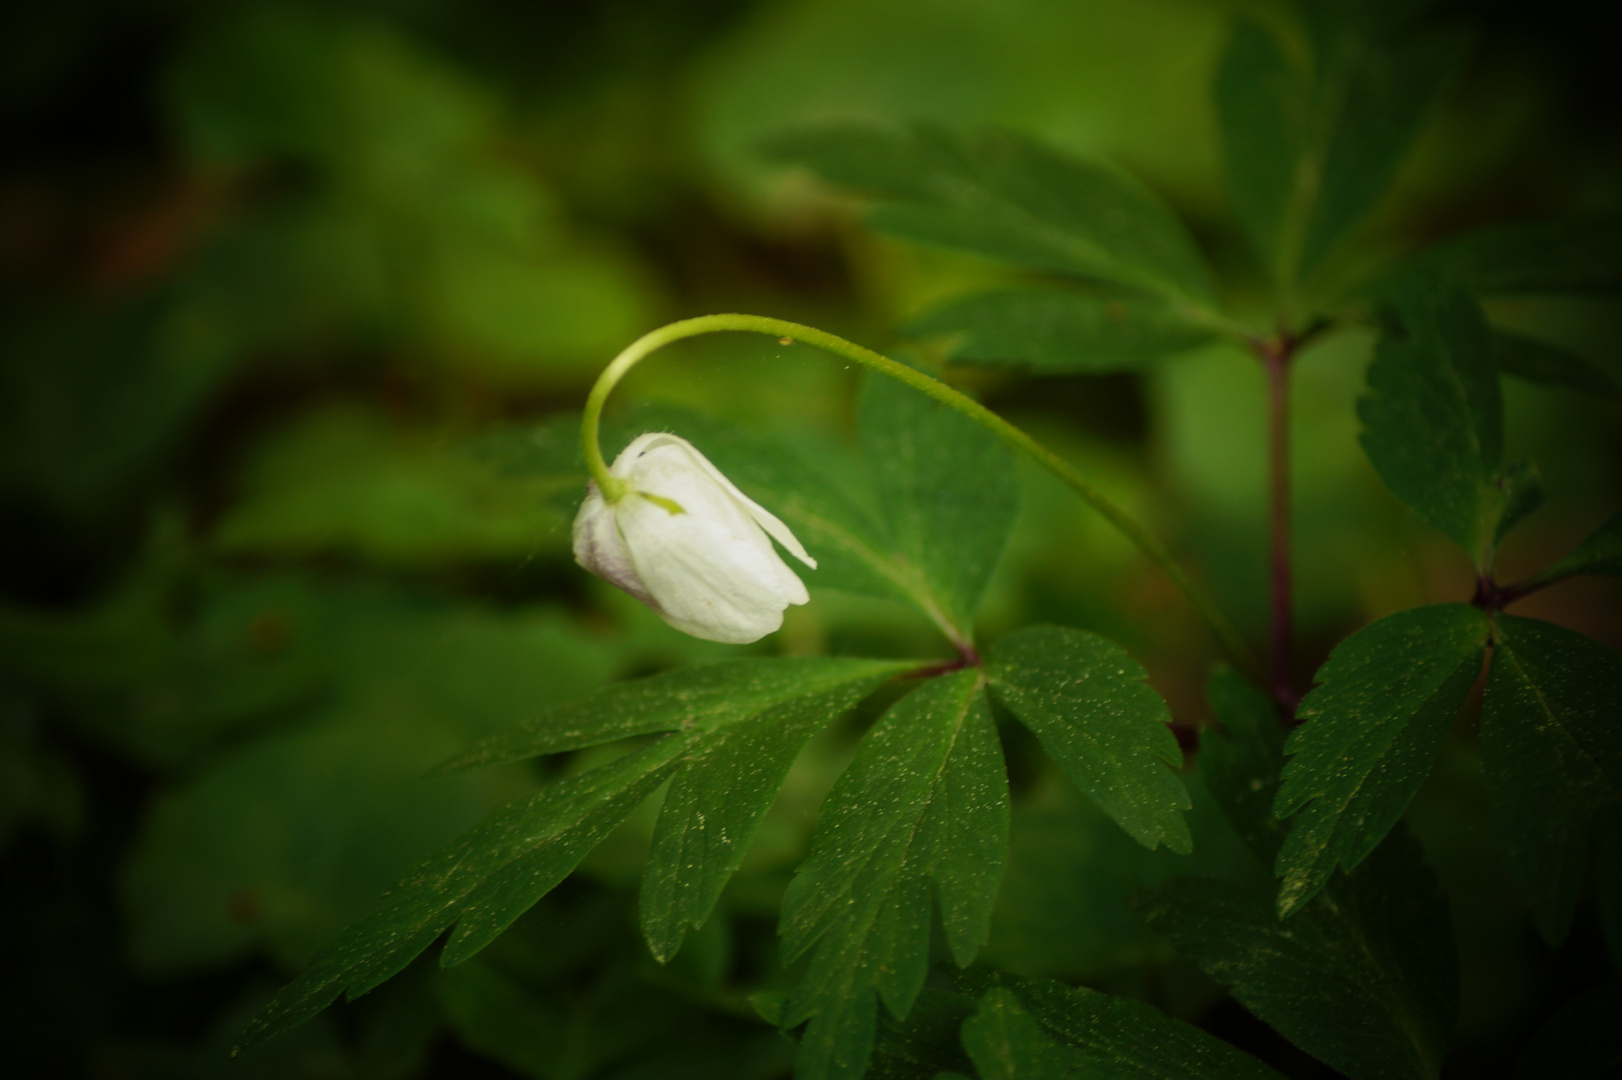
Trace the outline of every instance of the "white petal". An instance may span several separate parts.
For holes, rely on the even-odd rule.
[[[578,564],[608,581],[657,610],[657,605],[637,573],[634,562],[616,521],[615,509],[606,503],[595,483],[591,483],[573,525],[572,535],[574,556]]]
[[[646,460],[651,454],[660,459],[677,449],[741,504],[749,515],[801,562],[815,569],[817,564],[790,530],[781,520],[744,494],[689,441],[668,433],[649,433],[636,438],[616,459],[610,472],[627,479],[642,479],[643,468],[638,468],[638,462]],[[658,494],[665,494],[651,488],[644,488]]]

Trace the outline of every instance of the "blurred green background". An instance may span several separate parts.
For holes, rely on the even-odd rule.
[[[674,317],[739,310],[806,321],[884,350],[898,345],[895,327],[935,301],[1012,279],[996,264],[893,242],[864,230],[857,204],[755,154],[759,139],[792,123],[847,119],[1011,126],[1132,169],[1187,217],[1241,312],[1258,307],[1260,285],[1226,201],[1208,87],[1235,6],[1191,0],[381,0],[303,5],[137,0],[13,0],[0,14],[0,845],[1,1056],[43,1075],[110,1077],[785,1076],[793,1047],[754,1017],[745,996],[780,979],[772,933],[778,901],[832,776],[848,761],[860,715],[813,742],[713,923],[661,970],[635,938],[635,881],[651,818],[641,814],[484,957],[444,975],[425,965],[238,1064],[223,1051],[263,997],[414,862],[490,809],[584,759],[418,779],[468,741],[612,679],[739,651],[685,638],[572,564],[567,529],[583,483],[573,417],[599,367],[634,336]],[[1362,241],[1371,259],[1497,219],[1622,209],[1622,114],[1601,4],[1457,5],[1478,27],[1473,55]],[[1042,379],[981,369],[945,372],[1059,450],[1180,551],[1249,634],[1264,631],[1263,384],[1253,359],[1219,346],[1177,357],[1147,374]],[[1193,857],[1143,852],[1088,805],[1011,729],[1016,830],[988,962],[1143,996],[1249,1046],[1296,1076],[1331,1075],[1281,1043],[1138,925],[1123,899],[1141,885],[1178,873],[1257,873],[1198,794]],[[1421,602],[1469,597],[1470,567],[1381,489],[1357,444],[1354,410],[1372,335],[1349,329],[1302,355],[1296,382],[1297,569],[1303,686],[1332,643],[1368,619]],[[1591,907],[1559,954],[1544,951],[1512,897],[1483,812],[1478,756],[1463,725],[1412,817],[1453,899],[1465,970],[1457,1075],[1496,1075],[1504,1052],[1603,965]],[[1210,644],[1170,586],[1056,482],[1030,471],[1019,528],[981,616],[986,638],[1032,621],[1059,621],[1113,635],[1145,663],[1181,726],[1199,727]],[[847,472],[856,372],[805,349],[719,336],[672,349],[628,380],[619,404],[677,406],[789,441]],[[1622,501],[1622,413],[1617,403],[1509,384],[1509,454],[1538,460],[1551,498],[1503,552],[1508,579],[1557,557]],[[930,625],[902,607],[816,589],[758,651],[939,655]],[[1621,376],[1622,310],[1611,302],[1521,299],[1492,308],[1493,321],[1559,341]],[[1579,578],[1521,605],[1622,648],[1617,587]]]

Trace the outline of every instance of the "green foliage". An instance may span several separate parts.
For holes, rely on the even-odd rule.
[[[1030,627],[1001,639],[988,658],[986,678],[1000,701],[1038,736],[1044,747],[1074,783],[1140,843],[1152,848],[1163,842],[1174,851],[1188,853],[1193,842],[1181,812],[1191,805],[1180,779],[1166,767],[1181,765],[1181,753],[1165,722],[1170,716],[1161,697],[1145,683],[1145,671],[1118,646],[1092,633],[1055,627]]]
[[[1615,400],[1622,399],[1622,391],[1610,375],[1583,357],[1553,344],[1509,331],[1494,330],[1494,360],[1502,373],[1543,385],[1560,386],[1593,396]]]
[[[1207,694],[1211,712],[1219,727],[1203,731],[1198,758],[1199,774],[1246,848],[1267,867],[1274,864],[1287,829],[1272,813],[1284,764],[1284,736],[1278,724],[1276,705],[1231,668],[1219,667],[1210,677]]]
[[[1416,843],[1398,828],[1354,871],[1340,878],[1282,923],[1268,894],[1217,880],[1184,878],[1153,887],[1146,893],[1140,910],[1151,927],[1166,935],[1177,949],[1230,990],[1244,1006],[1302,1048],[1354,1080],[1437,1077],[1457,1017],[1458,973],[1448,906]]]
[[[1622,511],[1618,511],[1605,520],[1568,555],[1532,579],[1534,583],[1552,582],[1567,577],[1584,574],[1614,576],[1622,575]]]
[[[1482,706],[1481,745],[1496,820],[1519,890],[1533,909],[1539,932],[1553,945],[1565,939],[1578,898],[1597,815],[1608,805],[1622,802],[1622,658],[1580,633],[1538,620],[1502,615],[1495,619],[1493,657]]]
[[[1413,261],[1433,267],[1477,294],[1614,294],[1622,285],[1622,221],[1607,217],[1527,221],[1492,225],[1459,235],[1418,254]]]
[[[1393,305],[1368,375],[1369,392],[1358,404],[1364,450],[1389,488],[1415,512],[1463,546],[1480,568],[1488,567],[1506,502],[1500,472],[1503,450],[1503,409],[1491,335],[1477,304],[1464,293],[1435,279],[1414,279]]]
[[[938,128],[919,126],[905,132],[866,127],[833,127],[785,133],[763,147],[770,159],[806,165],[831,181],[885,199],[870,215],[875,228],[905,238],[965,250],[1034,269],[1129,286],[1204,310],[1216,302],[1211,272],[1181,223],[1156,199],[1127,175],[1104,165],[1069,158],[1012,133],[996,133],[966,141]]]
[[[1482,665],[1490,623],[1480,610],[1458,603],[1411,609],[1363,628],[1335,648],[1296,714],[1302,722],[1286,742],[1287,762],[1273,812],[1281,819],[1298,814],[1278,853],[1275,872],[1283,879],[1278,899],[1279,914],[1292,915],[1325,886],[1337,865],[1348,872],[1358,865],[1393,827],[1420,786]]]
[[[979,671],[969,670],[935,679],[906,696],[879,721],[826,800],[809,854],[785,897],[781,927],[786,958],[792,961],[814,947],[810,964],[781,1016],[784,1027],[810,1022],[803,1037],[797,1073],[802,1078],[862,1076],[874,1044],[876,998],[899,1018],[909,1013],[927,974],[933,892],[950,952],[960,966],[968,964],[985,940],[1007,845],[1009,806],[1002,754]]]
[[[974,294],[941,305],[908,323],[905,330],[916,336],[957,335],[950,356],[960,362],[1024,366],[1039,374],[1100,373],[1141,368],[1163,358],[1211,341],[1212,332],[1164,301],[1127,293],[1086,293],[1072,290],[1032,289]]]
[[[983,1080],[1020,1080],[1033,1077],[1062,1077],[1081,1068],[1081,1057],[1047,1036],[1034,1018],[1020,1008],[1017,997],[1001,987],[990,990],[982,999],[977,1013],[963,1024],[962,1040]]]

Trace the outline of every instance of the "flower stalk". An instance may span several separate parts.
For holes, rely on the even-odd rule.
[[[628,486],[611,472],[599,444],[600,416],[609,394],[632,367],[657,349],[682,339],[720,331],[752,332],[810,344],[903,382],[993,431],[1006,442],[1052,473],[1154,562],[1179,590],[1203,620],[1233,664],[1254,673],[1260,668],[1255,658],[1236,630],[1172,557],[1168,549],[1068,463],[1020,429],[966,395],[925,374],[857,344],[813,327],[775,318],[743,314],[715,314],[677,321],[644,334],[619,353],[603,371],[587,397],[582,423],[582,448],[586,465],[604,500],[611,504],[624,497]]]

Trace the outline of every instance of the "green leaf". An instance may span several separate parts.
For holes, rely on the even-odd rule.
[[[1274,701],[1224,664],[1213,671],[1206,691],[1211,711],[1218,725],[1202,731],[1196,763],[1203,780],[1242,842],[1266,866],[1273,865],[1287,830],[1271,812],[1279,785],[1284,759],[1284,739]]]
[[[666,791],[644,871],[641,896],[641,924],[653,957],[663,962],[676,953],[687,930],[700,928],[710,916],[724,886],[739,866],[767,810],[776,799],[791,765],[809,738],[835,717],[851,708],[903,665],[894,663],[833,661],[846,669],[838,685],[816,691],[802,690],[803,695],[720,730],[693,754]],[[687,720],[696,728],[721,725],[709,720]]]
[[[1622,399],[1622,391],[1609,374],[1587,359],[1556,345],[1509,331],[1495,329],[1493,333],[1494,355],[1499,369],[1502,373],[1540,384],[1565,387],[1582,393],[1613,400]]]
[[[787,1027],[811,1021],[802,1040],[797,1074],[804,1079],[861,1076],[873,1047],[877,997],[899,1018],[909,1011],[927,975],[932,890],[937,898],[948,947],[959,965],[967,965],[986,938],[1008,840],[1009,801],[1001,749],[978,669],[969,669],[933,679],[894,705],[864,739],[854,761],[838,779],[823,806],[809,856],[800,867],[785,897],[781,923],[785,959],[791,962],[815,946],[810,965],[781,1018]]]
[[[914,582],[908,591],[956,641],[968,641],[980,598],[1004,550],[1018,507],[1018,483],[1010,450],[989,430],[915,390],[887,377],[869,376],[858,404],[858,429],[888,529],[892,565]]]
[[[1622,657],[1580,633],[1540,620],[1500,615],[1483,705],[1481,731],[1483,762],[1498,827],[1519,891],[1532,908],[1539,931],[1552,947],[1565,939],[1577,901],[1596,817],[1607,803],[1622,803]]]
[[[1372,464],[1393,493],[1419,515],[1462,545],[1481,569],[1487,566],[1503,500],[1496,483],[1502,455],[1503,409],[1490,332],[1478,305],[1466,294],[1433,278],[1415,278],[1399,300],[1394,301],[1367,375],[1368,391],[1357,403],[1363,429],[1360,440]]]
[[[1511,529],[1544,504],[1545,496],[1538,467],[1529,461],[1518,461],[1505,466],[1494,480],[1499,508],[1499,517],[1494,529],[1492,541],[1495,550]]]
[[[1039,1026],[1043,1034],[1066,1051],[1075,1073],[1034,1074],[1030,1076],[1074,1075],[1092,1080],[1278,1080],[1279,1073],[1229,1044],[1188,1023],[1170,1017],[1144,1002],[1044,980],[1029,980],[994,972],[975,970],[956,977],[959,984],[991,993],[1002,987]],[[1008,1016],[1015,1004],[1000,996],[994,1009]],[[1030,1029],[1015,1021],[1026,1034]]]
[[[1410,609],[1364,627],[1335,648],[1297,712],[1302,723],[1285,742],[1290,757],[1273,810],[1282,819],[1300,812],[1279,852],[1274,871],[1283,879],[1277,903],[1281,916],[1297,911],[1326,884],[1336,866],[1351,871],[1370,853],[1397,822],[1428,773],[1441,744],[1479,672],[1490,629],[1484,613],[1466,604],[1446,604]]]
[[[1622,218],[1554,219],[1493,225],[1457,236],[1415,256],[1413,261],[1434,267],[1476,294],[1610,294],[1622,289]]]
[[[1089,632],[1057,627],[1027,627],[1000,640],[987,658],[986,677],[1001,702],[1034,732],[1068,777],[1140,843],[1151,849],[1161,843],[1180,853],[1191,851],[1192,838],[1181,813],[1192,805],[1174,770],[1182,765],[1181,750],[1167,725],[1170,710],[1146,681],[1145,671],[1116,644]]]
[[[1081,1074],[1085,1058],[1046,1035],[1038,1022],[1020,1007],[1017,997],[1009,990],[999,987],[989,991],[982,1000],[977,1013],[963,1023],[962,1041],[982,1080],[1045,1080]]]
[[[822,694],[842,685],[882,678],[916,666],[915,662],[819,657],[752,658],[686,667],[658,675],[613,684],[580,701],[553,708],[480,741],[435,770],[444,772],[475,766],[522,760],[651,733],[679,730],[715,731],[745,722],[798,697]]]
[[[1611,576],[1622,575],[1622,510],[1618,510],[1603,522],[1566,557],[1529,580],[1528,584],[1545,584],[1580,574]]]
[[[1297,75],[1272,32],[1250,19],[1240,18],[1219,64],[1214,88],[1227,178],[1238,216],[1262,264],[1274,277],[1281,276],[1287,218],[1298,187],[1300,159],[1306,148],[1304,105],[1311,91]]]
[[[1300,261],[1302,275],[1310,274],[1334,248],[1338,240],[1376,205],[1389,187],[1428,114],[1431,102],[1462,61],[1469,38],[1452,28],[1408,28],[1336,49],[1336,55],[1319,55],[1320,102],[1328,115],[1327,137],[1318,166],[1318,187],[1306,226]]]
[[[317,954],[309,969],[276,997],[242,1036],[248,1046],[311,1017],[345,989],[352,999],[387,979],[454,925],[440,958],[446,968],[472,957],[550,890],[669,776],[705,760],[734,735],[731,727],[768,717],[797,730],[812,724],[808,712],[826,723],[905,662],[788,661],[776,678],[768,662],[729,666],[687,682],[652,679],[609,689],[571,709],[549,714],[554,723],[578,722],[549,743],[532,738],[518,754],[504,742],[479,760],[511,760],[500,755],[530,756],[535,746],[578,747],[638,733],[670,732],[608,764],[558,782],[492,816],[407,876],[394,890],[386,907],[348,927]],[[672,870],[664,863],[650,864],[682,900],[675,915],[689,918],[715,897],[758,819],[758,785],[720,812],[740,830],[737,844],[722,843],[718,853]],[[730,678],[743,701],[728,708],[720,684]],[[672,952],[685,928],[671,917],[665,938]],[[768,769],[777,767],[784,741],[774,731]],[[634,711],[628,719],[612,711],[614,701]],[[780,706],[808,696],[805,711]]]
[[[1170,939],[1177,950],[1228,989],[1242,1005],[1300,1047],[1354,1080],[1428,1080],[1437,1076],[1458,1014],[1458,966],[1447,902],[1417,843],[1399,828],[1354,871],[1338,880],[1287,923],[1281,923],[1268,895],[1221,880],[1183,878],[1151,887],[1139,909],[1150,926]]]
[[[1098,373],[1138,369],[1163,358],[1211,341],[1212,331],[1189,320],[1184,313],[1159,300],[1128,294],[1088,293],[1055,289],[1026,289],[974,294],[939,306],[906,324],[905,333],[916,336],[961,334],[952,347],[951,358],[961,362],[1027,366],[1038,374]]]
[[[763,149],[772,160],[807,165],[835,183],[863,189],[887,199],[871,213],[873,227],[909,239],[957,248],[1036,269],[1125,285],[1208,307],[1216,303],[1211,271],[1181,222],[1156,198],[1125,174],[1101,164],[1073,159],[1010,132],[993,132],[970,139],[924,125],[903,131],[846,126],[791,131],[770,140]]]

